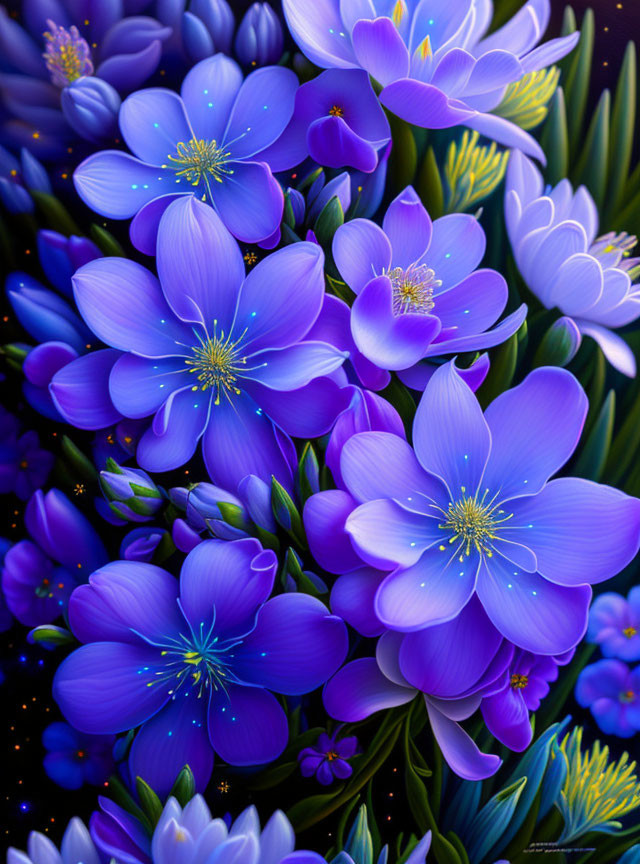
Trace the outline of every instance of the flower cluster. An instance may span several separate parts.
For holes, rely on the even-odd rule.
[[[628,48],[610,119],[606,93],[587,132],[584,127],[593,32],[589,13],[578,31],[570,9],[561,35],[550,28],[551,0],[529,0],[497,26],[490,0],[285,0],[248,6],[223,0],[29,0],[15,15],[0,10],[0,204],[0,241],[9,264],[3,380],[17,395],[0,417],[0,486],[13,514],[1,544],[0,629],[50,655],[53,714],[42,731],[42,774],[67,791],[97,784],[108,790],[87,825],[72,819],[59,847],[37,831],[8,862],[183,864],[423,864],[431,845],[437,862],[483,864],[527,848],[535,832],[567,845],[592,832],[612,835],[596,862],[611,862],[640,840],[640,828],[623,821],[640,804],[634,766],[566,727],[577,706],[589,709],[604,734],[631,738],[640,728],[640,657],[640,599],[636,558],[640,545],[640,395],[637,382],[640,258],[632,257],[640,218],[638,169],[632,169],[635,54]],[[295,835],[320,824],[321,851],[295,850]],[[210,816],[227,793],[235,820]],[[596,643],[604,657],[588,666]]]

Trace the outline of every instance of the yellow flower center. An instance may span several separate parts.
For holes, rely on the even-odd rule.
[[[344,117],[344,108],[338,105],[333,105],[329,110],[329,115],[337,117]]]
[[[233,170],[226,167],[231,154],[224,148],[220,148],[215,140],[209,140],[193,138],[187,142],[178,142],[175,155],[169,154],[168,159],[174,164],[161,166],[174,168],[178,178],[183,178],[193,186],[198,186],[202,179],[208,186],[209,178],[221,183],[226,175],[233,174]]]
[[[510,686],[514,689],[524,689],[528,684],[528,676],[522,674],[514,673],[511,677],[510,682]]]
[[[219,337],[215,335],[205,340],[200,340],[200,345],[192,348],[193,356],[185,360],[190,372],[196,374],[199,384],[192,387],[193,391],[200,390],[205,391],[212,387],[216,390],[215,405],[220,405],[221,394],[230,399],[231,391],[239,395],[241,391],[236,385],[237,378],[246,367],[246,358],[240,356],[239,348],[244,332],[240,338],[233,342],[222,333]]]
[[[407,312],[427,314],[434,308],[434,290],[442,285],[441,280],[436,279],[434,271],[424,264],[412,264],[408,268],[394,267],[381,275],[387,275],[391,282],[393,294],[393,312],[396,317]]]
[[[637,630],[634,626],[631,626],[627,627],[622,631],[624,636],[630,640],[633,636],[637,635]]]

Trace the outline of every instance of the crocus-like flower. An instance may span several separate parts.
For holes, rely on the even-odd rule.
[[[626,599],[620,595],[612,592],[602,594],[594,600],[589,613],[589,622],[586,639],[590,642],[598,644],[603,655],[608,658],[617,658],[627,661],[640,660],[640,585],[630,590]]]
[[[89,832],[84,824],[78,817],[73,817],[69,823],[64,834],[59,851],[49,837],[39,832],[33,831],[29,834],[26,853],[11,846],[7,851],[7,864],[43,864],[43,862],[56,862],[56,864],[77,864],[82,861],[86,864],[99,864],[100,860],[98,852]]]
[[[114,761],[112,752],[115,741],[115,736],[98,736],[82,734],[64,722],[55,722],[46,727],[43,734],[42,741],[47,753],[44,758],[44,769],[50,779],[65,789],[80,789],[84,784],[99,785],[105,782],[114,769]]]
[[[330,715],[345,722],[360,721],[377,711],[410,702],[420,690],[424,695],[431,726],[444,757],[453,771],[465,779],[476,780],[490,776],[498,770],[501,760],[495,755],[482,753],[458,722],[471,716],[479,706],[482,698],[501,690],[506,682],[513,648],[492,625],[477,598],[473,598],[453,621],[408,634],[388,631],[378,640],[375,659],[366,657],[349,662],[326,685],[323,695],[324,705]]]
[[[463,124],[510,147],[517,147],[539,158],[545,158],[537,142],[508,120],[490,113],[502,100],[507,86],[530,72],[548,66],[567,54],[577,42],[578,33],[550,41],[536,48],[547,26],[550,14],[550,0],[530,0],[509,22],[489,36],[484,36],[491,22],[491,5],[480,0],[466,0],[453,4],[443,0],[425,0],[415,3],[372,0],[354,5],[333,0],[302,3],[298,0],[283,0],[283,7],[292,36],[309,59],[321,67],[364,68],[382,87],[379,100],[392,112],[412,124],[428,128],[444,128]]]
[[[591,592],[588,583],[598,583],[616,574],[635,556],[640,540],[640,501],[610,487],[575,478],[548,479],[569,459],[579,439],[587,410],[587,399],[578,381],[565,370],[548,366],[532,371],[520,385],[499,395],[483,413],[473,394],[449,362],[433,374],[418,407],[413,426],[413,451],[403,439],[380,431],[353,435],[343,446],[340,469],[345,490],[322,492],[307,501],[304,518],[313,548],[324,543],[341,552],[338,572],[347,573],[365,564],[382,571],[394,569],[375,590],[375,614],[387,628],[410,631],[452,620],[476,592],[494,626],[516,646],[536,654],[560,654],[575,646],[585,633]]]
[[[508,680],[503,689],[482,700],[481,709],[484,720],[490,732],[512,750],[519,751],[525,750],[531,742],[532,734],[529,712],[538,710],[541,700],[549,693],[549,682],[555,681],[558,676],[558,666],[567,664],[573,656],[573,650],[559,657],[539,656],[517,649],[509,669]]]
[[[188,10],[182,12],[182,17],[180,27],[183,49],[192,62],[197,62],[219,52],[229,55],[235,26],[234,14],[226,0],[192,0],[188,5]],[[182,5],[187,5],[183,0]]]
[[[31,429],[20,436],[18,422],[14,416],[0,407],[0,494],[14,493],[25,502],[37,488],[44,485],[55,461],[53,454],[41,448],[37,433]]]
[[[130,751],[129,765],[132,776],[141,776],[161,793],[168,791],[181,767],[190,764],[200,789],[207,784],[213,766],[213,748],[231,765],[250,765],[274,760],[284,749],[288,735],[286,715],[271,690],[291,695],[309,692],[325,682],[345,658],[347,647],[346,626],[313,596],[287,593],[270,599],[278,558],[252,538],[230,542],[211,540],[200,544],[186,557],[179,583],[167,572],[148,563],[120,561],[106,565],[91,576],[89,584],[75,591],[70,601],[69,622],[76,637],[85,644],[67,658],[56,673],[54,695],[67,719],[79,730],[93,734],[110,734],[142,725]]]
[[[541,175],[533,163],[520,153],[514,152],[508,165],[505,204],[506,225],[517,265],[529,288],[548,309],[557,307],[563,315],[573,318],[581,333],[594,339],[613,366],[632,378],[636,373],[636,363],[632,350],[612,329],[628,324],[640,316],[640,295],[628,272],[640,259],[630,259],[629,254],[637,238],[612,233],[596,238],[598,230],[598,212],[592,197],[583,185],[574,192],[568,180],[563,180],[553,189],[546,189]]]
[[[488,330],[504,310],[508,296],[507,284],[501,274],[489,269],[475,270],[484,255],[486,243],[483,229],[473,216],[464,214],[447,215],[433,222],[412,187],[407,187],[388,207],[381,227],[368,220],[355,218],[337,229],[333,242],[333,256],[343,279],[357,295],[351,314],[351,332],[357,348],[372,363],[382,370],[399,370],[403,382],[422,390],[435,367],[420,363],[423,359],[459,352],[480,350],[500,344],[520,328],[526,314],[526,305],[522,306],[492,330]]]
[[[315,775],[319,783],[325,786],[330,785],[334,779],[344,780],[351,776],[353,770],[347,761],[356,754],[358,743],[355,735],[340,739],[337,737],[339,730],[331,736],[326,733],[321,733],[315,746],[304,748],[298,755],[301,773],[305,778]]]
[[[614,659],[603,659],[586,667],[579,675],[575,690],[575,698],[581,706],[589,708],[600,729],[605,733],[625,738],[635,735],[640,729],[640,666],[631,671],[625,663]]]
[[[373,172],[378,163],[378,151],[390,140],[390,128],[384,112],[379,104],[366,73],[361,70],[328,70],[300,87],[296,94],[294,114],[283,134],[266,153],[273,170],[279,171],[288,169],[302,162],[308,155],[320,165],[335,168],[348,166],[367,173]]]
[[[103,258],[80,269],[73,278],[77,304],[86,322],[104,342],[127,352],[117,361],[109,378],[110,401],[127,417],[155,416],[151,428],[142,436],[137,449],[137,462],[147,471],[163,471],[178,467],[192,457],[200,437],[211,480],[226,489],[235,489],[242,478],[252,473],[270,481],[271,475],[291,479],[291,443],[281,431],[304,438],[326,433],[344,404],[338,385],[324,376],[341,366],[345,354],[327,343],[305,339],[320,310],[324,295],[323,252],[315,243],[295,243],[272,254],[255,266],[245,279],[242,253],[212,208],[184,195],[170,206],[160,222],[157,263],[160,281],[141,265],[121,258]],[[78,361],[64,369],[64,388],[56,375],[50,389],[59,411],[71,422],[82,408],[70,377]]]
[[[158,87],[131,94],[122,105],[119,120],[122,136],[135,156],[117,151],[105,151],[92,155],[75,170],[74,183],[82,199],[97,212],[114,219],[126,219],[138,214],[131,226],[132,241],[140,250],[153,255],[159,216],[177,195],[195,195],[214,207],[228,229],[243,242],[259,242],[273,233],[280,223],[283,210],[283,194],[268,165],[262,161],[261,153],[279,137],[292,116],[297,80],[293,72],[283,67],[267,67],[254,71],[244,80],[238,64],[220,53],[195,65],[183,81],[180,95]]]
[[[238,28],[235,40],[235,52],[242,63],[248,66],[263,66],[270,64],[277,63],[282,55],[284,38],[280,21],[268,2],[254,2],[245,14]]]
[[[628,813],[640,807],[640,783],[634,771],[637,763],[628,761],[628,753],[623,753],[616,763],[610,760],[608,746],[603,747],[597,740],[591,749],[582,750],[582,727],[575,727],[571,734],[565,737],[560,747],[560,758],[566,759],[567,769],[566,778],[557,804],[563,817],[564,828],[558,842],[569,843],[591,832],[613,833],[622,829],[622,824],[619,820]]]
[[[110,136],[120,98],[117,91],[127,92],[140,86],[156,69],[161,58],[163,43],[173,32],[153,18],[140,15],[123,18],[123,5],[106,2],[97,5],[87,0],[35,0],[24,7],[23,24],[0,8],[0,52],[3,58],[3,73],[0,88],[6,116],[0,130],[0,135],[12,146],[26,146],[44,159],[59,159],[67,156],[67,147],[81,136],[90,140]]]
[[[25,523],[32,540],[21,540],[9,549],[4,558],[2,574],[2,587],[9,609],[18,620],[27,626],[34,626],[55,620],[65,607],[69,596],[75,585],[107,560],[106,550],[94,529],[83,514],[56,488],[44,494],[40,489],[32,496],[25,510]]]

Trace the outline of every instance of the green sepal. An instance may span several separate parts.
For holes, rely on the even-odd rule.
[[[319,464],[313,447],[311,442],[307,442],[304,447],[298,466],[298,481],[301,503],[303,504],[314,494],[319,490]]]
[[[157,487],[151,488],[140,485],[132,481],[129,485],[132,492],[136,495],[143,498],[161,499],[163,496]]]
[[[293,230],[295,229],[295,217],[289,193],[285,191],[284,196],[283,224]]]
[[[444,214],[444,193],[441,176],[438,167],[433,147],[428,148],[419,170],[416,185],[416,191],[432,219],[438,218]]]
[[[108,786],[110,798],[123,809],[140,821],[149,835],[153,834],[153,828],[145,813],[135,801],[120,778],[116,774],[109,776]]]
[[[279,525],[302,547],[306,547],[306,538],[300,514],[289,494],[273,475],[271,492],[272,510],[275,518]]]
[[[22,365],[30,351],[29,347],[21,344],[13,343],[9,343],[2,346],[2,353],[10,360],[14,361],[14,363],[18,364],[19,369],[22,369]]]
[[[137,776],[135,781],[136,789],[142,808],[153,828],[156,826],[163,811],[163,806],[158,796],[153,790],[141,777]]]
[[[481,861],[489,851],[500,843],[503,833],[512,820],[517,805],[528,781],[526,776],[518,779],[507,787],[502,789],[489,800],[476,816],[471,826],[467,840],[471,858],[475,861]]]
[[[124,470],[119,465],[112,457],[108,457],[105,464],[106,470],[111,473],[120,474],[125,474]]]
[[[82,233],[63,204],[53,195],[39,191],[32,190],[30,193],[50,228],[66,236],[75,235],[81,235]]]
[[[333,196],[325,205],[318,216],[314,224],[314,232],[318,241],[323,248],[330,248],[332,243],[333,237],[338,228],[344,223],[344,213],[341,202],[337,196]]]
[[[63,453],[73,470],[77,472],[82,478],[90,482],[94,482],[98,477],[98,473],[94,465],[88,458],[67,435],[63,435],[61,441],[61,445]]]
[[[255,535],[259,540],[262,546],[266,549],[271,549],[276,552],[278,552],[280,548],[280,542],[277,536],[260,526],[255,525],[254,528]]]
[[[243,508],[230,502],[218,501],[217,505],[224,522],[237,529],[244,530],[248,528]]]
[[[38,626],[29,631],[28,638],[28,642],[41,644],[47,647],[57,647],[69,645],[75,643],[75,638],[71,632],[67,629],[62,627],[47,624]]]
[[[368,824],[367,809],[366,805],[362,803],[350,831],[344,848],[344,852],[349,855],[355,864],[373,864],[373,843]]]
[[[581,451],[572,473],[577,476],[597,482],[601,477],[610,451],[615,415],[616,394],[614,390],[610,390],[606,398],[599,415]]]
[[[306,594],[316,597],[322,597],[327,591],[322,591],[316,586],[302,569],[300,561],[294,550],[290,547],[287,551],[285,563],[285,573],[288,573],[294,580],[299,591]]]
[[[178,775],[169,794],[176,799],[182,808],[192,799],[196,792],[195,781],[190,765],[186,764]]]
[[[344,301],[347,305],[351,306],[356,296],[346,283],[334,278],[328,274],[325,273],[327,282],[329,287],[335,295]]]
[[[93,222],[90,228],[90,236],[105,257],[126,257],[124,249],[111,232]]]

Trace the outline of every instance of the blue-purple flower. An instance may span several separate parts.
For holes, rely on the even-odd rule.
[[[242,478],[253,473],[270,482],[271,474],[285,480],[291,477],[292,445],[285,433],[306,438],[326,433],[343,405],[338,385],[326,377],[342,364],[345,354],[327,343],[305,339],[319,313],[324,295],[323,252],[315,243],[295,243],[268,256],[245,276],[241,251],[212,208],[185,196],[172,203],[159,224],[157,263],[160,281],[138,263],[119,258],[101,259],[82,267],[74,277],[75,299],[86,322],[101,340],[124,352],[109,373],[110,400],[118,411],[129,417],[156,416],[138,443],[137,461],[147,471],[163,471],[179,467],[192,457],[201,436],[205,461],[213,483],[234,490]],[[85,409],[71,376],[76,369],[84,381],[86,356],[64,369],[64,383],[55,375],[50,388],[58,409],[70,423]]]
[[[586,637],[587,641],[598,645],[603,655],[608,658],[618,658],[625,661],[640,660],[640,586],[636,586],[629,591],[626,599],[620,595],[612,592],[601,594],[593,601],[589,614],[589,623]]]
[[[326,786],[330,785],[335,779],[344,780],[351,776],[353,770],[348,760],[356,754],[358,743],[356,736],[350,736],[339,738],[339,729],[331,736],[324,732],[320,734],[314,746],[303,748],[297,756],[302,776],[307,777],[315,776],[320,784]]]
[[[107,560],[107,554],[103,544],[90,522],[59,489],[51,489],[45,494],[38,488],[25,508],[25,523],[32,540],[21,540],[10,548],[4,558],[2,573],[2,587],[9,609],[22,624],[32,627],[52,622],[65,610],[69,596],[76,585]]]
[[[300,87],[296,93],[293,117],[282,135],[269,149],[267,155],[270,164],[275,171],[286,170],[302,162],[308,155],[320,165],[333,168],[350,167],[368,174],[374,171],[378,164],[378,153],[390,140],[389,124],[365,72],[361,70],[342,70],[332,69],[324,72]]]
[[[532,739],[532,728],[528,712],[538,710],[541,700],[549,693],[549,682],[555,681],[558,676],[558,666],[570,662],[574,654],[573,650],[557,657],[535,655],[517,648],[510,664],[508,678],[503,688],[482,700],[481,707],[482,716],[489,731],[499,740],[512,750],[523,751],[528,747]]]
[[[37,433],[32,430],[20,434],[19,424],[16,418],[0,406],[0,494],[15,494],[24,502],[41,486],[45,484],[55,460],[53,454],[41,447]]]
[[[242,19],[238,28],[235,39],[235,52],[239,59],[244,65],[254,67],[277,63],[282,55],[284,40],[282,28],[277,15],[267,2],[255,2],[249,8]]]
[[[90,156],[74,172],[74,182],[80,197],[93,209],[109,218],[126,219],[136,216],[131,226],[132,241],[141,251],[154,254],[158,219],[175,196],[195,196],[213,206],[227,228],[241,241],[258,242],[270,236],[280,224],[283,208],[283,192],[260,154],[279,137],[291,117],[298,83],[293,72],[283,67],[266,67],[253,71],[245,80],[237,63],[219,53],[198,63],[184,78],[180,95],[166,89],[152,88],[134,93],[123,102],[119,118],[121,133],[133,156],[116,150],[104,151]]]
[[[518,647],[536,654],[559,655],[575,646],[586,630],[591,590],[588,583],[598,583],[616,574],[634,558],[640,542],[640,501],[607,486],[576,478],[550,479],[571,456],[579,439],[587,411],[587,399],[578,381],[564,369],[546,367],[534,370],[520,385],[499,395],[483,413],[475,397],[450,363],[437,369],[421,398],[413,425],[413,450],[401,437],[383,432],[366,432],[352,436],[343,446],[340,469],[344,489],[318,493],[307,501],[304,517],[312,550],[324,543],[332,552],[342,574],[367,565],[376,572],[392,570],[374,590],[374,612],[380,623],[392,629],[412,631],[454,619],[476,593],[495,628]],[[353,591],[350,604],[356,604],[359,595]]]
[[[432,730],[444,757],[453,771],[464,779],[479,780],[495,774],[502,761],[495,755],[483,753],[458,722],[468,718],[479,708],[482,698],[504,689],[514,649],[492,625],[479,600],[474,596],[454,620],[407,634],[386,631],[377,642],[375,657],[366,657],[348,662],[327,684],[323,693],[324,706],[332,717],[345,722],[357,722],[378,711],[404,704],[414,699],[419,691],[423,694]]]
[[[509,147],[516,147],[543,160],[543,151],[532,137],[511,122],[490,112],[500,104],[508,85],[528,73],[548,66],[567,54],[577,42],[577,32],[537,46],[547,26],[550,14],[550,0],[531,0],[507,23],[489,36],[485,35],[491,22],[492,6],[483,0],[423,0],[409,4],[403,0],[374,0],[352,4],[331,0],[303,4],[296,0],[283,0],[283,7],[292,36],[309,59],[320,67],[363,68],[383,87],[379,99],[385,107],[411,124],[433,129],[465,125]]]
[[[623,661],[612,659],[603,659],[586,667],[579,675],[575,690],[575,698],[580,705],[589,709],[600,729],[607,734],[625,738],[631,737],[640,731],[640,665],[631,670]]]
[[[543,178],[533,163],[520,153],[513,152],[507,171],[505,215],[507,229],[518,268],[528,286],[547,309],[558,308],[563,315],[571,317],[582,334],[594,339],[612,365],[627,376],[635,377],[636,363],[633,351],[613,329],[634,322],[640,315],[640,291],[632,282],[630,271],[640,260],[629,257],[637,239],[624,233],[609,233],[598,237],[598,210],[586,187],[582,186],[574,192],[568,180],[563,180],[553,189],[544,186]]]
[[[343,278],[357,296],[351,311],[350,328],[356,347],[366,359],[380,370],[396,370],[408,386],[422,390],[435,368],[423,360],[451,353],[482,350],[500,344],[518,330],[526,314],[526,305],[522,306],[491,330],[504,309],[508,298],[507,283],[500,274],[490,269],[476,270],[484,255],[486,244],[484,230],[472,215],[452,213],[433,222],[412,187],[407,187],[388,207],[381,227],[368,220],[356,218],[339,227],[333,239],[333,256]],[[377,388],[388,383],[389,374],[377,381],[368,374],[363,383]],[[487,364],[479,363],[483,370],[478,384],[486,372]]]
[[[113,748],[115,737],[111,735],[105,736],[84,735],[64,722],[54,722],[44,729],[42,741],[47,752],[43,763],[46,774],[53,782],[66,789],[79,789],[85,784],[100,785],[106,781],[114,769]]]
[[[191,765],[199,788],[206,786],[213,766],[213,750],[233,765],[260,764],[277,758],[289,738],[286,715],[272,691],[292,695],[310,692],[326,681],[346,657],[347,637],[345,624],[316,599],[298,592],[270,598],[278,561],[253,538],[230,542],[213,540],[202,543],[185,558],[179,583],[169,573],[151,564],[118,560],[93,573],[87,586],[80,586],[71,597],[69,612],[70,627],[83,645],[65,660],[56,674],[53,693],[67,720],[81,731],[93,734],[110,734],[141,726],[130,751],[129,766],[132,776],[141,776],[161,793],[169,790],[182,765]]]

